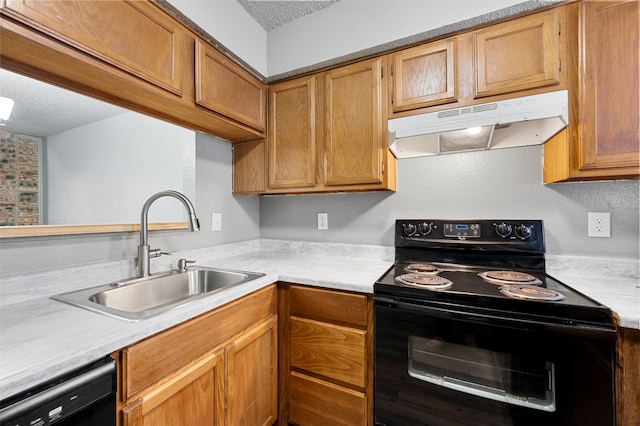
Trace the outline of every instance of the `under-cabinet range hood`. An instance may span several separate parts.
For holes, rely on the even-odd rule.
[[[453,109],[388,120],[389,138],[389,147],[396,158],[407,158],[458,152],[515,147],[542,144],[568,125],[568,94],[567,89],[548,93]]]

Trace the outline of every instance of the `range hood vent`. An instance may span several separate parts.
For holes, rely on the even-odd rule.
[[[567,89],[548,93],[418,115],[388,120],[389,138],[389,148],[397,159],[459,152],[516,147],[542,144],[566,127],[568,123],[568,94]]]

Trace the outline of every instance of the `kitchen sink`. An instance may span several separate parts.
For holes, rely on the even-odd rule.
[[[184,271],[170,271],[156,274],[142,278],[135,278],[72,292],[56,295],[51,298],[72,305],[113,316],[133,321],[141,320],[161,313],[194,300],[264,276],[264,274],[226,269],[199,267],[192,267]]]

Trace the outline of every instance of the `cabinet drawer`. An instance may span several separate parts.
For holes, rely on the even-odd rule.
[[[136,1],[50,1],[6,0],[6,11],[18,19],[32,25],[45,33],[160,87],[179,95],[182,93],[182,62],[185,55],[183,39],[187,35],[179,23],[150,2]],[[136,36],[122,36],[128,34]]]
[[[290,375],[291,391],[290,422],[306,426],[323,426],[330,425],[337,426],[342,425],[347,426],[366,425],[366,400],[364,394],[294,372]]]
[[[189,361],[201,357],[238,334],[276,313],[276,304],[277,300],[275,286],[272,285],[214,310],[208,313],[138,343],[122,351],[123,389],[124,399],[127,400],[142,390],[181,368]]]
[[[324,321],[341,324],[346,324],[366,328],[367,324],[367,297],[362,294],[356,294],[293,285],[290,289],[290,294],[291,314],[297,316],[311,318]]]
[[[351,385],[364,389],[366,383],[365,378],[367,356],[365,344],[366,331],[330,324],[302,318],[291,317],[291,367],[307,371],[328,378],[337,382]]]

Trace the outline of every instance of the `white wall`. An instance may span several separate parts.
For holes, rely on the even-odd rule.
[[[171,4],[228,49],[264,76],[268,76],[267,63],[267,33],[244,9],[236,0],[168,0]]]
[[[195,196],[194,192],[184,191],[185,164],[195,168],[194,159],[183,158],[185,152],[195,157],[195,132],[135,112],[128,112],[46,138],[46,173],[45,186],[47,194],[47,224],[86,224],[137,223],[140,219],[140,209],[147,198],[156,192],[168,189],[179,191],[190,197]],[[162,198],[153,205],[149,212],[149,222],[172,222],[184,220],[183,207],[178,201]]]
[[[341,0],[334,5],[286,24],[267,33],[268,66],[269,76],[276,75],[335,58],[458,22],[523,2],[524,0]]]
[[[639,238],[640,206],[638,181],[609,181],[542,185],[542,147],[529,147],[454,154],[398,160],[397,192],[292,196],[268,196],[260,199],[261,237],[297,240],[394,246],[394,219],[420,218],[445,219],[544,219],[548,254],[610,256],[638,259],[639,254]],[[589,211],[611,211],[612,238],[588,238],[587,233],[587,215]],[[316,212],[328,212],[329,231],[316,230]]]
[[[232,196],[231,144],[207,135],[196,133],[196,185],[195,208],[201,223],[201,231],[194,233],[182,231],[151,232],[149,238],[150,246],[169,252],[206,247],[259,238],[259,201],[258,197]],[[0,240],[0,277],[79,265],[137,257],[138,233],[117,234],[22,238],[16,239]],[[223,230],[219,232],[211,231],[211,212],[221,212],[223,216]],[[82,201],[86,203],[92,202],[99,196],[97,194]],[[141,205],[134,210],[139,214]]]

